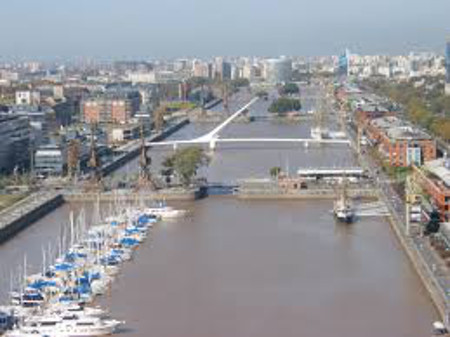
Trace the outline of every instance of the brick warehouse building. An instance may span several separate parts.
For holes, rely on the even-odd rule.
[[[139,109],[140,105],[140,97],[139,92],[137,92],[118,94],[120,93],[106,94],[85,99],[82,103],[82,108],[83,118],[85,122],[90,123],[94,122],[97,123],[113,123],[124,124],[129,122],[129,121]]]
[[[397,167],[407,167],[413,164],[419,166],[426,162],[436,159],[436,144],[432,137],[423,131],[416,128],[393,116],[387,116],[385,117],[377,118],[367,121],[363,127],[370,142],[377,147],[379,151],[384,157],[388,159],[390,165]]]
[[[442,220],[446,222],[450,220],[450,161],[446,158],[441,158],[429,162],[420,168],[414,166],[413,182],[418,187],[428,195],[429,195],[432,202],[439,210],[441,212]]]

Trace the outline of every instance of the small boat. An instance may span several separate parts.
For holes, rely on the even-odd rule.
[[[351,223],[354,221],[355,213],[353,205],[350,198],[347,195],[346,186],[344,182],[340,191],[338,191],[338,198],[335,200],[333,210],[334,216],[340,221],[346,223]]]
[[[145,213],[149,215],[153,215],[159,217],[163,219],[172,218],[176,218],[184,216],[187,212],[185,210],[181,210],[168,206],[164,203],[160,203],[159,207],[147,208],[145,212]]]
[[[448,331],[443,323],[439,321],[435,321],[434,323],[433,321],[433,336],[440,336],[444,335],[448,333]]]

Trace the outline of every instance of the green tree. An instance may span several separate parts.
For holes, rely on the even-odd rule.
[[[276,113],[284,113],[294,111],[298,111],[301,109],[301,105],[300,101],[301,100],[282,97],[272,102],[271,106],[269,108],[269,112]]]
[[[444,140],[449,141],[450,139],[450,118],[446,117],[444,118],[436,118],[431,126],[431,130],[439,137]]]
[[[248,87],[250,84],[249,80],[245,78],[241,78],[237,79],[231,80],[230,84],[233,89],[245,87]]]
[[[179,177],[181,182],[184,186],[188,186],[192,183],[192,178],[196,175],[199,168],[203,166],[207,166],[209,163],[209,157],[205,153],[203,149],[198,147],[188,147],[183,149],[177,150],[174,154],[164,159],[163,165],[168,172],[175,172]]]
[[[267,98],[268,96],[268,92],[263,90],[259,90],[261,91],[256,92],[256,96],[260,98]]]
[[[441,217],[440,212],[436,209],[434,209],[430,214],[430,218],[427,224],[426,223],[424,234],[427,235],[433,234],[438,232],[440,227]]]
[[[272,167],[270,170],[270,175],[273,179],[274,178],[278,177],[281,171],[281,167]]]
[[[299,92],[299,88],[297,84],[293,83],[288,83],[286,84],[280,88],[279,93],[282,95],[291,95],[298,94]]]

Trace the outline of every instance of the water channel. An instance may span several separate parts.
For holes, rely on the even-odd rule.
[[[432,321],[438,319],[435,308],[386,221],[381,218],[364,218],[351,225],[336,224],[331,213],[332,201],[243,201],[228,197],[215,196],[199,201],[176,204],[191,211],[191,216],[178,221],[162,223],[154,228],[152,237],[138,251],[134,260],[124,266],[123,272],[112,287],[110,295],[101,300],[116,318],[126,320],[127,324],[121,335],[126,336],[182,337],[315,336],[353,337],[370,336],[429,336]],[[293,173],[299,167],[326,166],[350,166],[356,164],[352,151],[342,146],[303,147],[296,145],[229,145],[221,145],[213,155],[210,167],[204,172],[210,181],[235,181],[242,178],[267,176],[270,167],[280,166]],[[9,275],[21,265],[25,251],[31,269],[40,268],[42,247],[58,237],[71,209],[80,209],[80,205],[66,204],[0,247],[0,298],[4,303],[9,284]],[[273,121],[259,121],[252,123],[237,123],[224,130],[220,137],[308,137],[311,121],[305,121],[295,124]],[[212,124],[190,124],[171,137],[181,139],[199,135],[211,129]],[[169,150],[152,149],[151,153],[155,170]],[[267,110],[268,102],[260,101],[251,110],[252,114]],[[135,172],[138,164],[133,162],[121,169],[120,174]]]

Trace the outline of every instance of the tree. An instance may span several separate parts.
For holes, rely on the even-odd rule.
[[[204,77],[191,77],[188,81],[189,84],[194,88],[212,84],[212,80]]]
[[[279,93],[282,95],[291,95],[298,94],[299,92],[299,88],[297,84],[293,83],[288,83],[286,84],[280,88]]]
[[[301,105],[300,101],[301,100],[282,97],[272,102],[271,106],[269,108],[269,112],[276,113],[284,113],[294,111],[298,111],[301,109]]]
[[[440,227],[441,217],[440,213],[437,209],[433,209],[431,213],[430,214],[430,218],[428,222],[425,227],[424,235],[428,235],[433,234],[438,232]]]
[[[238,78],[240,79],[235,79],[230,82],[232,89],[235,89],[244,87],[248,87],[250,84],[249,80],[245,78]]]
[[[432,131],[438,136],[442,139],[448,141],[450,140],[450,118],[444,117],[446,118],[438,118],[434,120],[432,125],[431,126]]]
[[[274,178],[278,177],[281,171],[281,167],[272,167],[270,170],[270,175],[273,179]]]
[[[429,127],[432,121],[432,114],[426,107],[424,103],[420,98],[416,97],[412,98],[408,102],[407,106],[408,114],[412,121],[421,125],[425,127]]]
[[[180,179],[182,184],[187,187],[191,184],[192,178],[196,175],[199,168],[203,166],[207,166],[209,163],[209,157],[205,153],[203,149],[198,147],[188,147],[177,151],[172,155],[168,157],[164,160],[163,165],[168,172],[174,172],[178,175]]]
[[[260,98],[267,98],[268,96],[268,92],[264,90],[259,90],[261,91],[256,92],[256,96]]]

